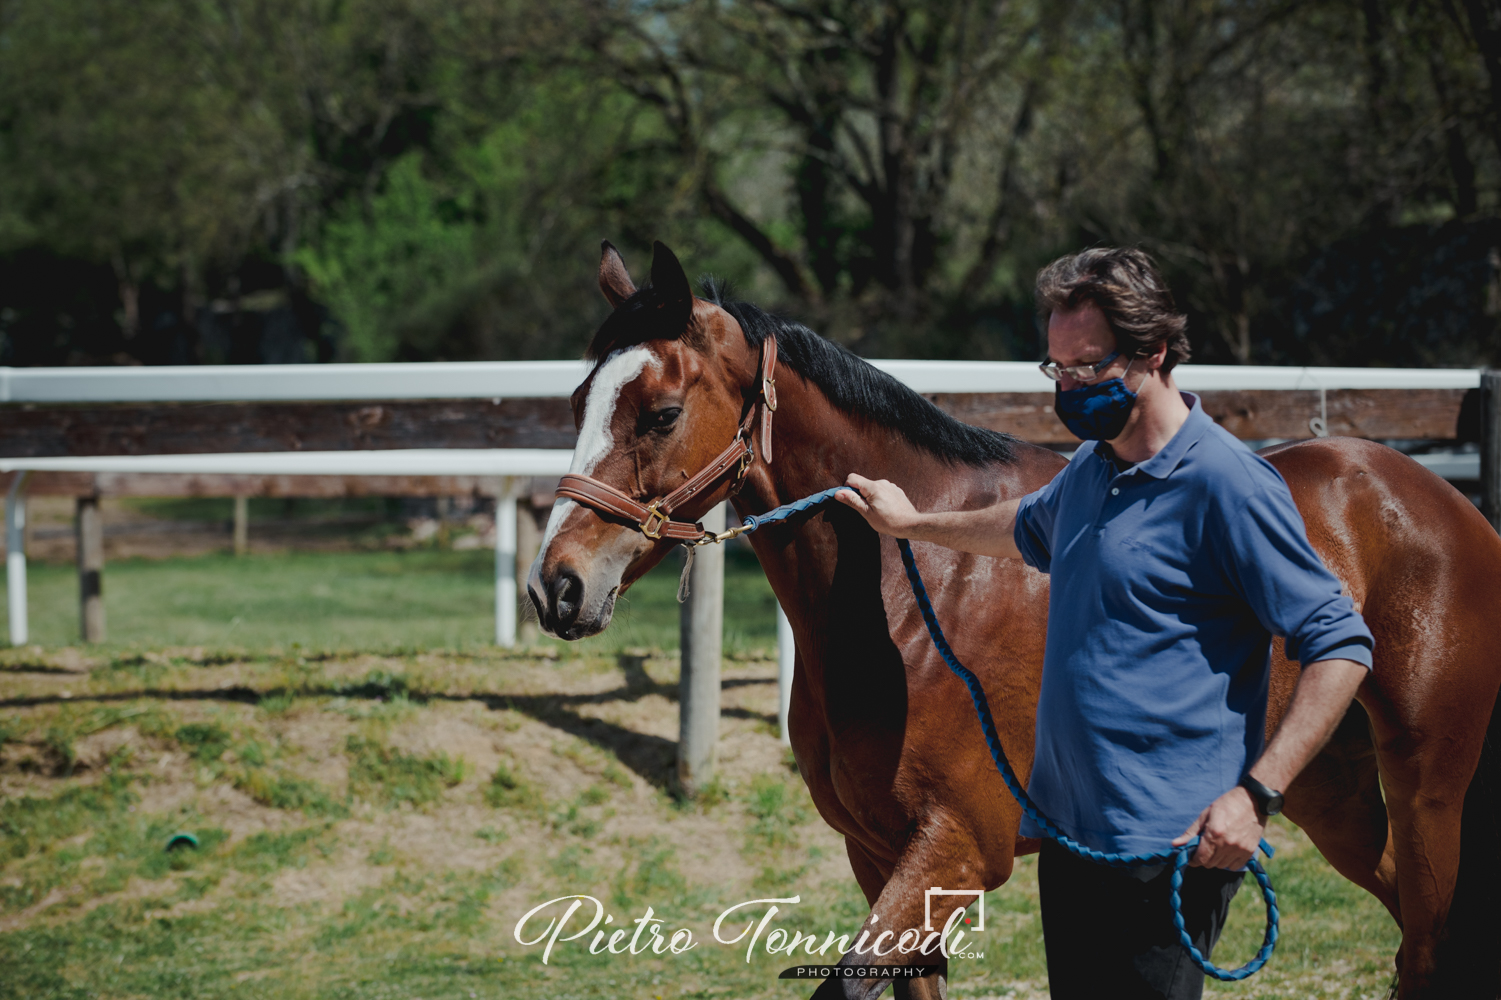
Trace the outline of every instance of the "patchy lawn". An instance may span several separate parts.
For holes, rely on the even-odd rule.
[[[719,780],[698,803],[684,804],[669,793],[677,732],[675,656],[571,656],[550,646],[513,657],[483,650],[399,654],[214,651],[205,649],[7,651],[0,661],[0,997],[409,997],[413,998],[798,997],[812,990],[774,977],[795,961],[761,947],[775,928],[807,934],[853,933],[866,912],[838,838],[819,818],[775,734],[775,664],[752,655],[726,662]],[[1293,827],[1278,825],[1272,871],[1284,912],[1282,945],[1268,968],[1247,983],[1210,987],[1211,994],[1241,997],[1382,997],[1398,935],[1377,903],[1335,875]],[[951,997],[1034,998],[1047,995],[1031,858],[1007,885],[987,896],[987,930],[971,938],[983,958],[954,961]],[[593,896],[628,931],[650,906],[664,940],[685,927],[698,945],[682,954],[589,955],[585,940],[557,943],[548,961],[512,936],[520,916],[546,901],[573,894]],[[753,953],[713,941],[714,917],[737,902],[798,895],[800,903],[782,904]],[[1262,930],[1259,899],[1244,891],[1218,959],[1238,963],[1254,953]],[[560,903],[525,928],[528,939],[542,933]],[[177,833],[192,834],[198,845],[165,849]]]

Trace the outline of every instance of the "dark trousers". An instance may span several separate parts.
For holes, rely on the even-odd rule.
[[[1051,1000],[1198,1000],[1202,996],[1204,975],[1182,947],[1172,920],[1169,900],[1171,865],[1144,882],[1135,872],[1104,866],[1076,857],[1051,840],[1043,840],[1039,862],[1040,901]],[[1243,878],[1243,873],[1189,867],[1180,892],[1186,927],[1200,953],[1208,956],[1223,927],[1230,903]]]

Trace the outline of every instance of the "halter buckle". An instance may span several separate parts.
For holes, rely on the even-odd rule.
[[[662,532],[670,521],[670,516],[657,509],[657,502],[653,502],[647,509],[647,516],[640,526],[641,533],[646,537],[654,541],[661,540]]]
[[[777,401],[775,385],[775,379],[766,376],[763,380],[762,395],[768,410],[774,413],[777,409]]]
[[[744,443],[744,450],[739,459],[730,490],[730,496],[737,495],[743,485],[748,472],[755,459],[754,445],[743,430],[737,433],[737,440]]]

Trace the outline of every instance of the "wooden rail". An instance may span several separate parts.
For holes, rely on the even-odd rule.
[[[502,477],[472,476],[353,476],[132,473],[97,473],[36,471],[28,473],[24,492],[30,496],[196,497],[335,498],[372,496],[409,497],[499,496],[503,487]],[[0,490],[7,490],[16,473],[0,473]]]
[[[367,450],[410,448],[572,448],[577,436],[567,400],[556,398],[468,399],[365,402],[45,404],[0,405],[0,457],[21,457]],[[1379,439],[1480,440],[1479,389],[1341,389],[1325,392],[1322,402],[1329,434]],[[1309,420],[1322,414],[1319,390],[1205,390],[1201,395],[1206,411],[1238,438],[1258,440],[1312,438]],[[1052,447],[1077,443],[1052,413],[1053,395],[1043,392],[929,393],[928,398],[960,420]]]
[[[253,452],[373,450],[412,448],[572,448],[576,435],[567,399],[538,399],[335,402],[51,404],[11,404],[0,407],[0,456],[12,458]]]
[[[1318,390],[1207,390],[1199,394],[1206,412],[1241,440],[1302,439],[1315,436],[1309,421],[1325,413],[1328,434],[1381,440],[1412,439],[1478,441],[1480,436],[1479,389],[1351,389],[1327,391],[1322,401]],[[1078,443],[1052,412],[1053,396],[1048,393],[944,393],[927,395],[942,409],[966,423],[1007,432],[1032,443],[1072,447]]]

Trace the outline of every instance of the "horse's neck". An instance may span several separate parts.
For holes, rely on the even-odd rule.
[[[774,419],[774,460],[770,467],[757,463],[735,505],[741,514],[757,514],[843,483],[852,471],[871,479],[887,479],[902,487],[920,510],[975,508],[1035,490],[1054,476],[1063,463],[1054,453],[1017,442],[1015,460],[1002,466],[979,467],[945,461],[914,445],[900,432],[852,416],[832,404],[816,386],[794,375],[778,382],[780,401]],[[758,533],[750,537],[778,599],[795,626],[815,631],[825,624],[807,616],[807,609],[824,606],[841,560],[855,554],[848,546],[862,549],[861,558],[881,558],[864,547],[878,544],[874,533],[860,524],[853,510],[828,511],[828,517],[840,517],[845,527],[831,536],[829,530]]]
[[[834,406],[817,387],[796,376],[778,383],[780,399],[774,422],[774,462],[748,484],[744,512],[759,512],[844,483],[851,472],[873,479],[888,479],[908,489],[922,491],[922,485],[953,477],[955,469],[924,450],[914,446],[898,432],[858,419]]]
[[[854,417],[836,407],[813,385],[794,375],[778,383],[780,399],[774,422],[774,461],[769,467],[758,463],[734,505],[741,514],[756,514],[844,483],[851,471],[872,479],[888,479],[903,487],[922,506],[945,505],[941,500],[934,504],[934,488],[963,491],[980,470],[955,468],[909,443],[902,434]],[[827,529],[795,529],[790,541],[782,532],[758,533],[750,538],[779,601],[798,631],[821,629],[821,622],[807,617],[809,609],[824,606],[842,560],[852,557],[851,545],[863,550],[878,543],[875,534],[861,524],[857,515],[834,502],[824,509],[829,518],[840,517],[845,527],[831,536]]]

